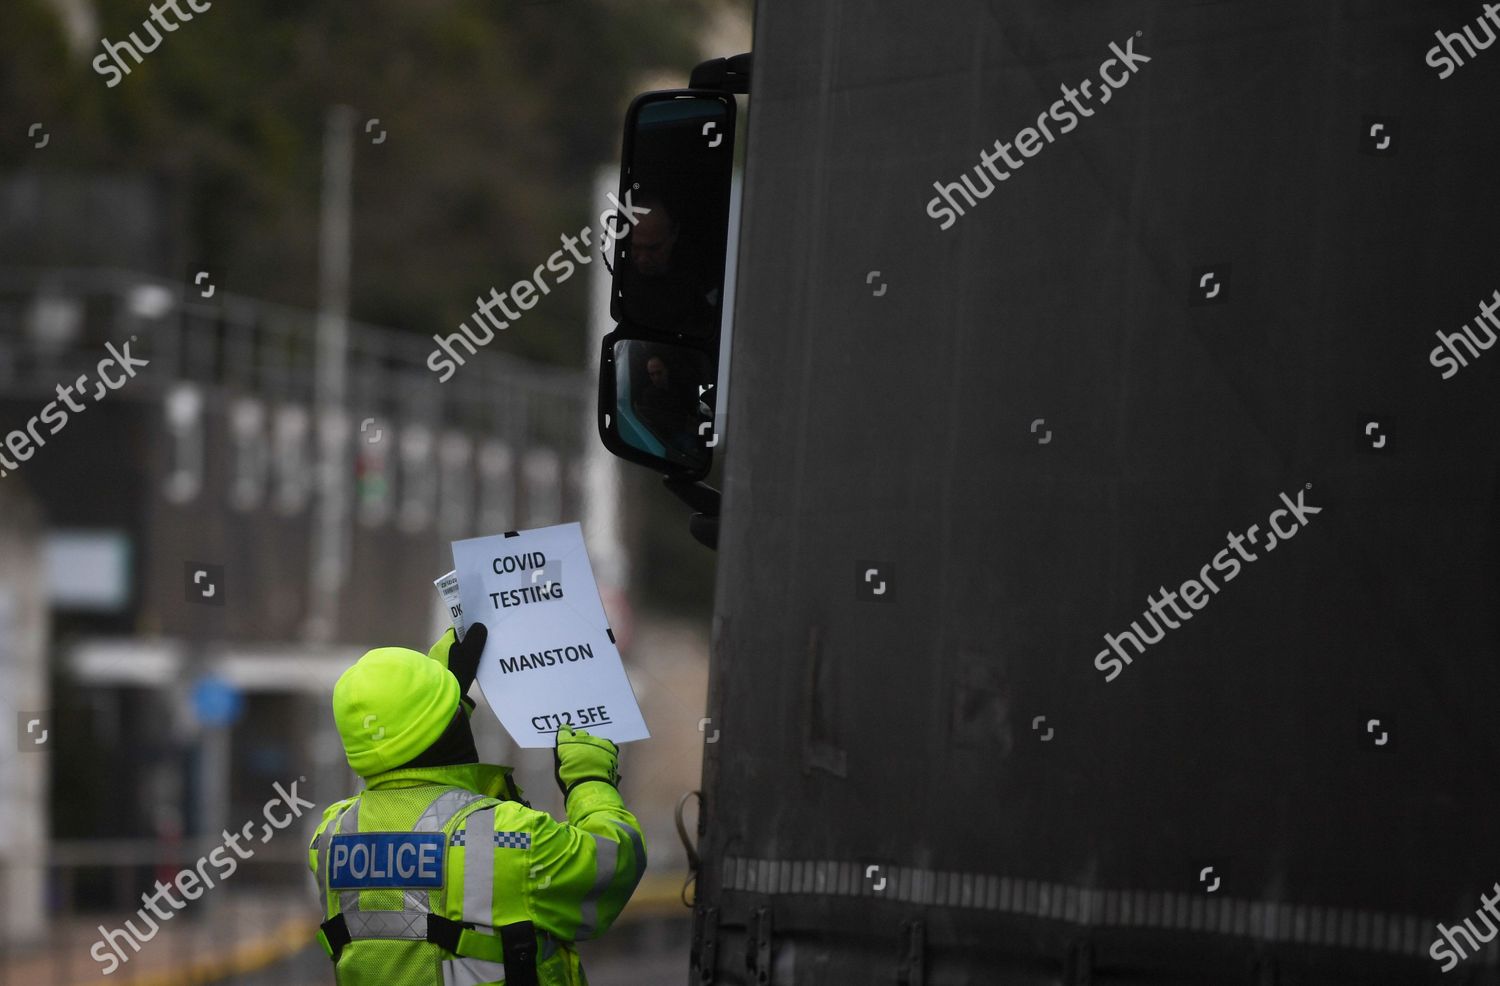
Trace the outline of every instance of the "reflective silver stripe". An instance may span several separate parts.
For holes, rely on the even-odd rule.
[[[349,809],[342,814],[338,821],[338,835],[358,833],[358,820],[360,800],[356,799]],[[339,912],[347,914],[360,911],[359,891],[339,891]]]
[[[435,832],[443,830],[452,818],[470,804],[483,798],[485,796],[463,789],[449,789],[433,800],[410,830],[414,832]]]
[[[638,883],[646,868],[646,855],[642,837],[636,829],[616,819],[609,820],[627,834],[631,842],[635,863],[635,881]]]
[[[342,821],[343,816],[349,812],[358,802],[357,798],[352,804],[347,806],[336,816],[330,820],[319,837],[318,862],[319,874],[322,878],[324,903],[325,917],[332,917],[327,913],[329,898],[329,849],[332,836]]]
[[[482,984],[501,982],[505,977],[505,968],[503,962],[495,962],[470,958],[460,958],[441,962],[443,986],[482,986]]]
[[[372,914],[379,913],[398,914],[402,913],[427,915],[431,911],[430,902],[425,890],[403,890],[403,902],[400,910],[392,910],[378,909],[365,911],[360,907],[360,890],[340,891],[340,909],[344,914],[365,913]],[[374,890],[389,889],[395,888],[370,888]]]
[[[597,865],[595,882],[585,897],[580,908],[581,919],[576,939],[581,940],[594,937],[598,921],[597,910],[599,900],[613,879],[618,855],[618,844],[612,840],[598,835],[593,835],[597,843],[596,852]]]
[[[796,861],[823,867],[831,876],[821,889],[796,888],[784,873],[790,861],[730,856],[722,859],[722,890],[759,896],[792,893],[850,897],[879,896],[890,901],[957,906],[1058,920],[1087,927],[1166,928],[1276,942],[1284,941],[1427,956],[1429,943],[1419,931],[1438,922],[1433,915],[1360,912],[1314,905],[1205,896],[1206,890],[1179,893],[1091,887],[987,874],[932,870],[884,864],[877,875],[861,863],[839,860]],[[946,878],[948,887],[969,876],[984,884],[967,902],[949,895],[935,902],[930,888]],[[1081,901],[1075,910],[1059,909],[1056,902],[1076,893]],[[1483,961],[1494,967],[1498,949],[1487,947]],[[882,891],[874,891],[877,878],[886,882]],[[1387,932],[1383,939],[1378,932],[1382,919]],[[1397,927],[1403,931],[1399,938],[1391,934]],[[1368,922],[1362,934],[1359,921]]]
[[[464,884],[462,908],[462,921],[489,926],[493,919],[493,886],[495,853],[496,849],[494,832],[495,812],[493,806],[472,812],[465,820],[465,837]]]
[[[352,939],[374,938],[385,939],[412,939],[425,940],[427,936],[427,913],[411,913],[403,910],[368,910],[345,913],[346,926]]]

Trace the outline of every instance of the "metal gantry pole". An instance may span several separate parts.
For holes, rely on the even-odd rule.
[[[308,636],[319,642],[333,641],[337,633],[339,601],[348,565],[350,519],[347,456],[349,423],[345,412],[350,258],[351,195],[355,112],[348,106],[334,106],[328,112],[325,133],[320,245],[315,408],[319,482],[314,538]]]

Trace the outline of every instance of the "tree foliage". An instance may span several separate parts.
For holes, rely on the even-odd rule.
[[[113,89],[88,64],[103,51],[98,39],[121,40],[143,29],[148,3],[94,0],[97,38],[70,51],[61,16],[62,0],[3,0],[0,14],[0,166],[165,178],[177,209],[170,221],[184,258],[222,268],[232,290],[305,306],[316,302],[318,222],[325,113],[339,103],[356,110],[354,256],[351,304],[353,317],[424,333],[453,332],[480,294],[523,278],[558,245],[557,237],[591,222],[604,205],[591,200],[592,175],[618,155],[622,109],[647,73],[673,73],[685,82],[709,16],[730,0],[329,0],[220,0],[179,28]],[[570,364],[582,359],[582,286],[549,299],[495,345],[518,354]],[[25,135],[36,120],[54,136],[43,158]]]

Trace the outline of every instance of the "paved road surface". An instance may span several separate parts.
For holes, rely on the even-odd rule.
[[[688,941],[691,923],[684,921],[655,922],[648,926],[614,929],[621,936],[613,942],[608,938],[584,947],[583,955],[590,986],[688,986]],[[333,980],[327,959],[321,949],[312,948],[257,972],[224,981],[235,986],[332,986]]]

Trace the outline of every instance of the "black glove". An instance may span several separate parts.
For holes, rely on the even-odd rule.
[[[483,623],[473,623],[468,628],[462,641],[457,641],[455,632],[450,628],[429,651],[429,656],[443,664],[458,681],[461,695],[466,695],[477,674],[479,663],[487,638],[487,629]]]

